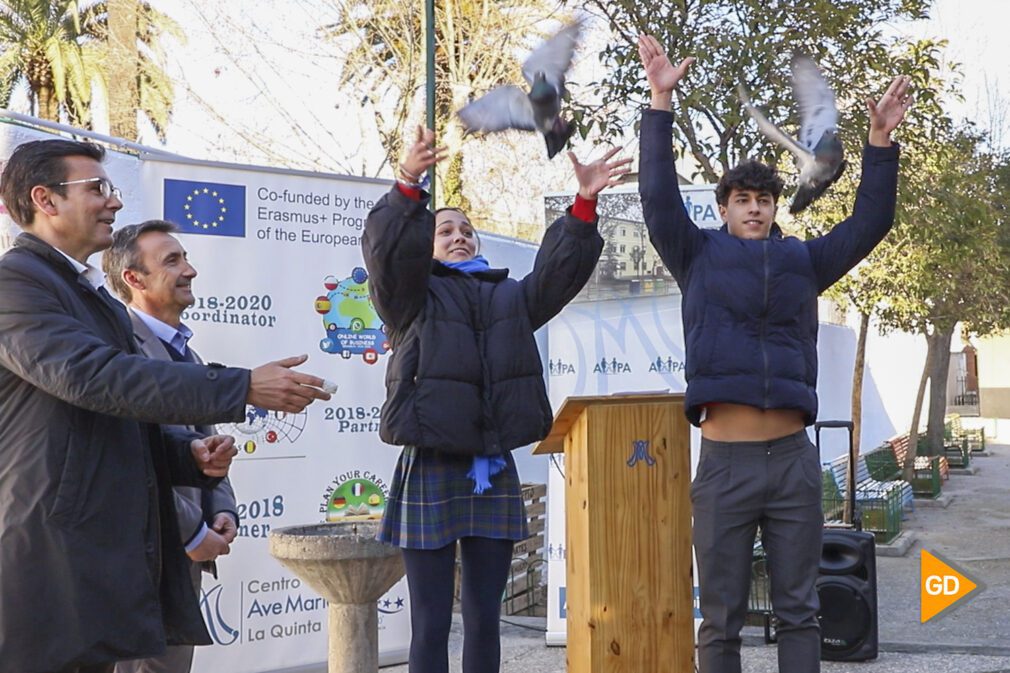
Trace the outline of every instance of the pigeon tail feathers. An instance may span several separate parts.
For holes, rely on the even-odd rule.
[[[563,149],[574,132],[575,127],[559,117],[555,119],[554,127],[549,131],[544,133],[548,154],[548,158],[551,159]]]

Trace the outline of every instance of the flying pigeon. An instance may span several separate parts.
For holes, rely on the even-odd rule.
[[[746,91],[741,84],[737,89],[746,110],[756,122],[763,134],[792,153],[799,173],[797,190],[790,208],[790,213],[795,214],[801,212],[824,193],[842,174],[846,166],[843,156],[843,148],[837,132],[838,113],[834,95],[814,62],[806,56],[794,55],[791,64],[793,93],[797,103],[800,120],[798,142],[766,119],[762,113],[752,105]]]
[[[549,159],[561,152],[575,128],[559,116],[564,92],[565,75],[570,67],[581,30],[581,22],[577,21],[566,26],[532,52],[522,66],[523,75],[530,88],[529,93],[518,87],[509,85],[498,87],[460,109],[457,113],[467,133],[503,131],[510,128],[541,132],[545,138]]]

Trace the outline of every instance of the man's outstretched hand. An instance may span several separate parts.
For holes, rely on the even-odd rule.
[[[887,147],[891,145],[891,133],[901,122],[912,103],[912,99],[908,91],[911,79],[907,76],[898,76],[893,79],[884,95],[876,102],[871,99],[866,100],[870,121],[869,144],[876,146]]]
[[[264,409],[294,413],[298,413],[315,400],[329,400],[331,396],[322,389],[328,383],[321,378],[295,371],[293,368],[307,361],[308,355],[300,355],[268,363],[253,370],[247,400],[248,404]]]

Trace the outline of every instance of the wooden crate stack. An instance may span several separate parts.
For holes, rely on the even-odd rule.
[[[544,553],[546,514],[546,484],[523,484],[522,489],[528,520],[529,538],[515,543],[512,565],[505,592],[503,603],[503,613],[509,615],[546,616],[546,561]]]
[[[546,516],[546,484],[522,484],[521,489],[527,513],[529,537],[515,543],[512,564],[503,598],[502,612],[507,615],[546,616],[546,562],[544,551]],[[457,551],[455,598],[454,610],[459,611],[461,565]]]

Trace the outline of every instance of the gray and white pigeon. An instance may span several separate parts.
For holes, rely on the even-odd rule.
[[[467,133],[489,133],[510,129],[515,129],[541,132],[545,138],[549,159],[563,149],[575,129],[560,116],[566,73],[570,67],[582,27],[580,20],[567,25],[533,51],[522,65],[523,76],[530,88],[528,93],[519,87],[510,85],[498,87],[460,109],[457,113]]]
[[[738,91],[741,101],[764,135],[792,153],[799,173],[797,190],[790,208],[790,213],[799,213],[825,192],[842,174],[846,166],[843,156],[843,148],[837,132],[838,113],[834,95],[815,63],[808,57],[796,54],[791,61],[793,93],[797,103],[800,120],[800,128],[797,141],[767,120],[761,112],[752,105],[745,89],[740,85]]]

